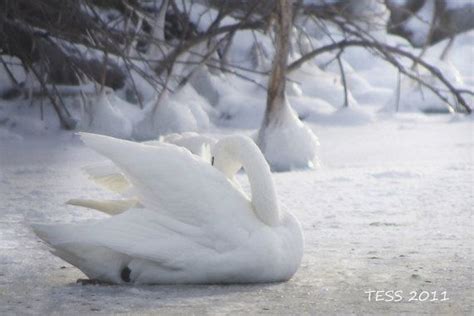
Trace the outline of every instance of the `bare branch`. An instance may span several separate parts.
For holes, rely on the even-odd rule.
[[[375,42],[364,40],[342,40],[342,41],[318,48],[296,60],[288,66],[288,71],[290,72],[299,68],[302,64],[323,53],[332,51],[338,49],[343,49],[347,47],[358,47],[371,48],[382,54],[383,56],[387,57],[387,61],[397,67],[401,73],[422,84],[444,101],[454,107],[454,105],[450,104],[449,100],[445,97],[435,88],[407,70],[392,56],[387,53],[390,53],[407,58],[423,67],[447,87],[450,92],[456,99],[466,112],[470,114],[472,110],[462,95],[437,68],[429,64],[423,60],[412,54],[399,48],[377,42]]]

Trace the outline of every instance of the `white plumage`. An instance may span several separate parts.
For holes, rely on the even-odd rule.
[[[89,278],[114,283],[133,283],[137,284],[263,282],[289,280],[299,266],[303,252],[303,238],[299,223],[292,214],[279,210],[269,168],[257,147],[249,138],[238,136],[227,137],[218,142],[214,148],[215,168],[186,149],[165,143],[150,145],[131,142],[93,134],[82,134],[82,138],[87,145],[113,161],[130,182],[141,207],[128,210],[118,215],[92,223],[53,225],[33,225],[34,231],[54,249],[53,253],[82,270]],[[229,180],[243,166],[248,173],[252,192],[252,201]]]
[[[66,202],[67,204],[94,209],[110,215],[115,215],[123,212],[133,207],[140,207],[140,202],[133,197],[133,187],[117,166],[109,160],[91,165],[85,166],[84,170],[91,180],[103,187],[111,191],[124,195],[127,199],[115,200],[104,200],[72,199]],[[165,136],[161,136],[159,140],[147,141],[142,144],[154,146],[159,146],[164,142],[186,148],[195,155],[199,156],[204,160],[211,163],[211,152],[216,142],[214,138],[198,134],[194,132],[186,132],[181,134],[175,133],[169,134]]]

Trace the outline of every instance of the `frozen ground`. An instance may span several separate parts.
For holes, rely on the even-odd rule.
[[[29,222],[68,222],[100,217],[97,213],[63,204],[70,198],[107,198],[111,195],[91,183],[81,172],[81,166],[102,159],[80,144],[77,138],[67,133],[52,137],[0,141],[0,314],[135,313],[139,314],[172,313],[301,314],[352,314],[381,313],[472,314],[473,302],[472,276],[473,248],[472,222],[474,175],[473,158],[474,132],[472,120],[454,118],[447,116],[423,116],[417,113],[378,119],[375,123],[342,127],[312,125],[320,139],[321,168],[313,172],[309,171],[274,174],[280,201],[295,213],[303,224],[306,240],[305,254],[302,265],[293,279],[286,283],[230,286],[205,285],[201,286],[82,286],[75,284],[76,279],[84,277],[78,270],[51,255],[46,246],[35,237],[28,226]],[[402,290],[404,300],[398,303],[368,301],[367,290]],[[409,291],[447,291],[448,301],[424,302],[409,302]]]

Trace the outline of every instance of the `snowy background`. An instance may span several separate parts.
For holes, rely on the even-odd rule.
[[[383,313],[470,314],[473,308],[473,260],[474,128],[472,116],[463,114],[411,79],[398,75],[397,69],[364,48],[348,46],[341,56],[348,88],[346,107],[344,89],[336,52],[320,54],[289,74],[286,89],[289,102],[299,118],[319,139],[314,168],[273,174],[279,201],[294,213],[303,225],[306,243],[302,265],[294,277],[287,283],[254,285],[150,286],[136,287],[114,286],[83,286],[75,284],[76,279],[85,277],[80,271],[50,254],[47,247],[32,233],[29,224],[33,222],[77,222],[104,216],[94,211],[64,204],[70,198],[111,199],[118,197],[96,186],[81,170],[84,165],[104,160],[82,144],[74,132],[87,131],[135,140],[156,139],[169,133],[196,132],[217,138],[236,133],[255,136],[264,116],[267,78],[262,72],[270,70],[274,49],[271,37],[254,31],[240,31],[235,34],[229,59],[231,63],[257,72],[219,72],[203,66],[187,85],[165,96],[157,108],[155,88],[134,74],[144,105],[143,109],[131,100],[127,88],[97,92],[93,83],[85,83],[78,87],[60,86],[66,104],[77,124],[75,131],[64,131],[49,100],[27,96],[0,100],[0,314],[135,313],[261,313],[266,314]],[[472,92],[474,85],[474,31],[457,34],[446,58],[439,59],[450,39],[443,40],[423,51],[423,59],[437,67],[456,88]],[[314,24],[302,23],[308,36],[303,38],[296,27],[290,63],[315,48],[342,38],[334,26],[332,40]],[[425,48],[415,48],[405,39],[379,29],[370,32],[379,42],[405,49],[418,57]],[[405,24],[418,36],[409,42],[422,42],[429,32],[422,18],[431,15],[427,4]],[[365,290],[403,290],[403,302],[369,302]],[[408,302],[409,291],[447,291],[448,302]],[[18,79],[34,91],[40,84],[27,75],[14,57],[2,55]],[[192,15],[198,28],[204,29],[212,22],[213,14],[196,5]],[[419,75],[440,89],[453,105],[455,100],[434,77],[420,68]],[[7,91],[11,84],[7,72],[0,66],[0,91]],[[273,151],[267,159],[287,160],[283,149]],[[243,173],[237,177],[248,191],[248,181]],[[463,94],[472,108],[473,94]],[[305,149],[305,143],[295,138],[296,147]],[[88,97],[83,98],[71,91],[83,90]],[[452,1],[453,7],[466,5],[465,1]],[[401,63],[409,69],[413,64],[402,58]],[[182,58],[192,60],[193,53]]]
[[[373,123],[345,127],[311,124],[321,141],[320,154],[321,168],[315,171],[303,171],[273,174],[279,199],[299,218],[303,225],[306,242],[302,266],[289,282],[279,284],[212,286],[83,286],[75,284],[76,279],[85,277],[80,271],[50,254],[47,247],[37,239],[28,226],[28,222],[76,222],[100,217],[97,212],[63,204],[69,198],[118,198],[93,184],[80,170],[83,165],[103,159],[82,145],[76,137],[66,132],[52,137],[33,137],[21,142],[1,142],[2,176],[0,181],[2,208],[0,220],[0,288],[0,314],[27,314],[115,312],[140,313],[264,313],[269,314],[308,313],[428,313],[468,314],[472,309],[472,254],[473,159],[473,121],[455,117],[405,114],[380,119]],[[431,291],[446,291],[450,300],[443,302],[402,302],[398,303],[368,302],[365,291],[375,290]],[[217,136],[230,130],[214,130]],[[239,175],[239,180],[245,184],[245,175]]]

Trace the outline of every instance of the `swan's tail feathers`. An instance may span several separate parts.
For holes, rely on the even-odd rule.
[[[72,199],[68,201],[67,200],[66,204],[83,207],[96,210],[110,215],[116,215],[124,212],[132,208],[141,207],[139,201],[135,199],[119,200],[98,200],[76,199]]]
[[[131,188],[131,184],[129,182],[117,167],[111,162],[107,161],[107,162],[100,163],[87,166],[83,168],[85,172],[94,182],[103,187],[113,192],[121,194],[125,193]]]
[[[45,242],[55,248],[56,246],[74,241],[82,234],[80,225],[70,224],[62,224],[58,225],[52,224],[31,224],[32,229],[37,236]]]
[[[61,225],[31,224],[32,228],[36,235],[51,247],[51,252],[55,255],[78,268],[91,279],[99,279],[103,281],[114,283],[125,283],[120,278],[120,271],[122,267],[127,265],[132,259],[128,256],[97,244],[80,242],[81,238],[86,232],[82,230],[80,225]]]
[[[40,224],[31,224],[31,226],[34,232],[38,237],[44,241],[49,244],[51,244],[49,240],[50,240],[49,228],[51,227],[50,225]]]

